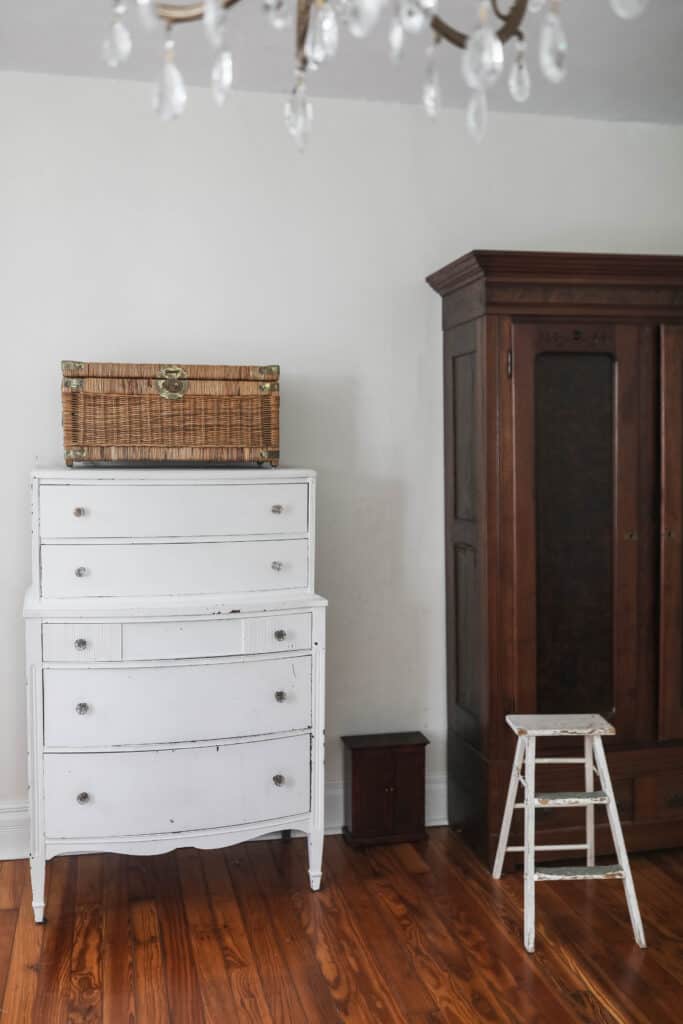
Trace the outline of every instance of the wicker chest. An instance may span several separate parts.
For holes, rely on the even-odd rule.
[[[70,466],[75,462],[247,464],[279,464],[279,366],[225,366],[62,362],[62,399],[65,463]]]

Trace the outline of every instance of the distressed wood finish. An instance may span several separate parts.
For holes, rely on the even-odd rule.
[[[538,946],[534,958],[527,957],[521,945],[521,875],[512,872],[497,883],[459,837],[446,829],[430,829],[428,842],[358,852],[336,837],[327,839],[325,900],[309,891],[303,840],[265,842],[202,853],[180,851],[155,858],[65,858],[51,862],[48,879],[49,901],[60,908],[41,929],[32,923],[26,862],[3,863],[0,872],[0,1018],[12,1024],[55,1024],[71,1020],[107,1024],[200,1024],[233,1020],[246,1024],[329,1024],[339,1021],[362,1024],[612,1024],[678,1024],[683,996],[683,929],[683,853],[636,855],[632,868],[643,903],[651,944],[646,955],[633,947],[619,882],[545,885],[538,910]]]
[[[449,820],[485,858],[492,862],[503,812],[514,738],[505,727],[506,714],[601,713],[618,731],[606,744],[627,845],[631,850],[683,844],[683,698],[680,681],[683,641],[682,534],[680,468],[683,445],[683,257],[474,251],[430,276],[427,281],[442,297],[444,343],[445,479]],[[564,739],[565,765],[543,766],[544,737],[539,739],[538,784],[543,790],[579,790],[584,781],[581,765],[568,762],[580,753],[579,740]],[[537,822],[542,845],[581,842],[584,828],[559,807]],[[601,819],[593,829],[591,808],[586,810],[590,846],[602,853],[609,847],[609,830]]]
[[[325,600],[314,593],[315,474],[305,471],[88,471],[40,470],[33,474],[33,583],[25,600],[33,910],[38,923],[45,916],[45,861],[69,853],[158,854],[184,846],[213,850],[280,830],[303,832],[308,838],[311,888],[320,887],[324,808],[324,722]],[[132,965],[152,975],[158,972],[157,942],[160,924],[155,907],[140,904],[130,924],[143,945]],[[78,924],[82,963],[103,937],[102,924],[84,909]],[[144,996],[150,1012],[164,1012],[154,984]],[[76,597],[70,583],[90,579],[95,584]],[[254,553],[268,549],[266,575]],[[73,1020],[91,1015],[79,1005]],[[288,561],[302,566],[297,577]],[[158,534],[153,533],[155,506]]]

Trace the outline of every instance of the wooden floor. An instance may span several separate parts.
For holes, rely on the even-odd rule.
[[[3,1024],[101,1023],[182,1024],[361,1022],[472,1022],[665,1024],[683,1021],[683,851],[633,857],[634,873],[650,948],[641,952],[632,941],[620,882],[543,883],[537,893],[539,929],[535,956],[527,956],[521,946],[521,878],[515,873],[496,883],[455,834],[434,828],[427,843],[353,852],[337,836],[326,841],[323,888],[317,895],[307,888],[304,840],[261,842],[205,854],[189,850],[154,858],[126,858],[110,854],[58,859],[49,866],[47,924],[33,925],[26,861],[0,864],[0,988]]]

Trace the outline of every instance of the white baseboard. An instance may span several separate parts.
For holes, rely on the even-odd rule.
[[[24,802],[1,802],[0,807],[0,860],[10,860],[28,857],[29,847],[29,822],[28,805]]]
[[[28,857],[29,845],[29,827],[28,804],[20,802],[0,802],[0,860],[20,859]],[[447,778],[445,774],[427,776],[426,785],[426,826],[447,825]],[[325,808],[326,834],[340,834],[344,821],[343,796],[343,782],[328,782],[325,789]]]

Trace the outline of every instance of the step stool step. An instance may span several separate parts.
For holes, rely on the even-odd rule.
[[[537,869],[534,875],[535,881],[549,881],[566,880],[623,879],[625,873],[618,863],[609,865],[587,866],[550,866]]]
[[[590,792],[569,792],[537,793],[534,802],[536,807],[568,807],[575,806],[580,807],[594,805],[603,805],[608,803],[608,797],[605,792],[597,790]]]

